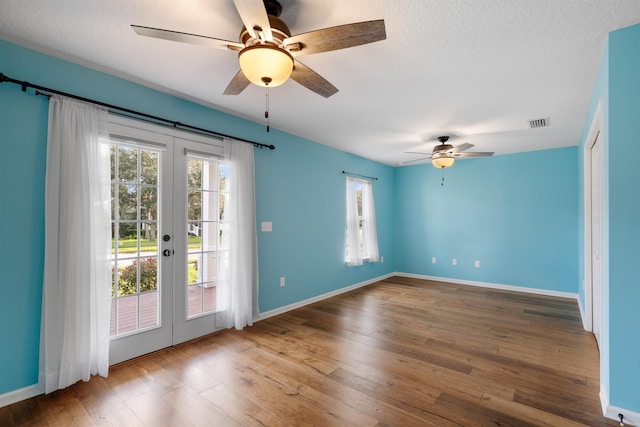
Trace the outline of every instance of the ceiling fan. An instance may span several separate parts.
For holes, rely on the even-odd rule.
[[[206,36],[150,27],[130,25],[138,35],[186,43],[203,45],[238,52],[240,70],[230,82],[224,92],[225,95],[238,95],[251,83],[268,88],[281,85],[290,77],[301,85],[326,98],[336,93],[338,89],[317,73],[297,60],[298,56],[347,48],[386,39],[384,19],[354,23],[321,29],[292,36],[288,27],[279,17],[283,8],[277,0],[233,0],[244,25],[240,33],[239,42],[224,40]]]
[[[447,143],[450,137],[448,136],[439,136],[437,139],[441,144],[434,147],[432,153],[426,157],[403,162],[401,163],[406,164],[424,160],[431,159],[433,166],[437,168],[447,168],[452,166],[457,158],[481,157],[492,156],[495,152],[464,152],[475,145],[468,143],[466,143],[455,146]],[[405,152],[409,154],[419,154],[426,155],[429,153],[413,152]]]

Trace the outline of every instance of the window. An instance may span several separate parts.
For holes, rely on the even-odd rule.
[[[347,177],[346,184],[346,264],[350,266],[362,265],[364,261],[371,262],[379,262],[379,257],[376,226],[375,209],[372,185],[370,181]]]

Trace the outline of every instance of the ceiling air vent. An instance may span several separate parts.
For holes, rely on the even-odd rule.
[[[533,128],[531,129],[545,127],[549,126],[549,119],[547,118],[541,118],[543,119],[529,120],[530,128]]]

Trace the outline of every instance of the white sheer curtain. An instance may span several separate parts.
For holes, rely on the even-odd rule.
[[[358,187],[358,181],[348,176],[346,182],[346,265],[351,266],[363,265],[363,258],[359,235],[359,218],[357,197]]]
[[[45,204],[45,257],[42,310],[40,373],[46,394],[81,380],[89,380],[91,374],[106,376],[108,372],[111,274],[110,276],[110,191],[109,146],[100,142],[99,130],[106,119],[107,112],[94,106],[65,98],[54,97],[50,98],[47,152]]]
[[[350,177],[346,177],[346,252],[345,261],[347,266],[358,266],[363,264],[365,260],[369,262],[379,262],[379,257],[378,244],[376,226],[375,206],[372,185],[369,181],[360,180]],[[358,193],[360,193],[361,199],[361,212],[359,212],[358,205]],[[362,229],[360,229],[360,219],[362,219]]]
[[[369,262],[379,262],[378,240],[377,237],[376,220],[375,207],[373,192],[373,185],[368,181],[362,188],[362,206],[363,228],[363,244],[365,254]]]
[[[226,157],[231,165],[229,189],[229,198],[224,215],[223,247],[228,247],[228,257],[223,257],[221,264],[221,277],[223,285],[221,292],[221,299],[226,315],[226,327],[240,330],[253,324],[253,317],[258,311],[257,297],[258,275],[257,241],[255,199],[255,179],[253,146],[247,143],[232,141],[226,144]]]

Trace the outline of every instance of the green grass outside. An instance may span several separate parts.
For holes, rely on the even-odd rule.
[[[118,241],[118,253],[132,253],[137,252],[137,239],[125,239]],[[140,239],[140,250],[148,252],[157,252],[157,240],[148,240]],[[188,248],[196,248],[200,246],[201,242],[201,237],[193,237],[191,235],[188,239]],[[112,238],[112,254],[115,249],[115,242]]]

